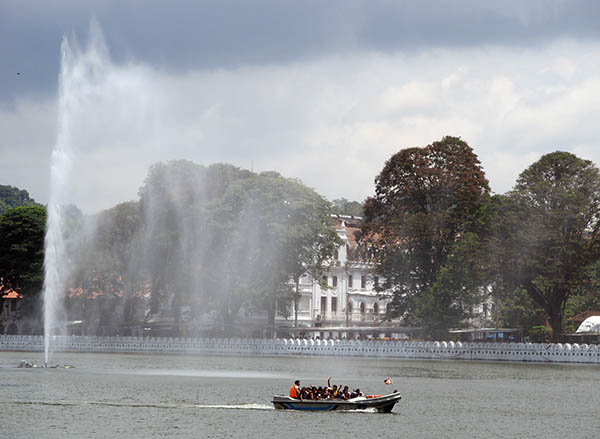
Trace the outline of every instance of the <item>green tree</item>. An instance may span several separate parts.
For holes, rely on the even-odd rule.
[[[4,214],[7,211],[12,208],[22,206],[28,206],[39,205],[31,198],[26,190],[22,190],[12,186],[0,185],[0,215]]]
[[[236,215],[243,221],[237,223],[230,234],[232,247],[237,255],[245,255],[244,262],[240,266],[250,271],[245,277],[248,281],[253,295],[253,303],[260,308],[266,310],[269,330],[272,334],[276,313],[287,315],[288,302],[297,302],[299,293],[297,289],[299,277],[306,273],[317,276],[322,272],[324,263],[333,256],[341,241],[332,225],[330,214],[330,204],[313,190],[305,186],[297,180],[285,178],[274,172],[264,172],[240,183],[232,187],[224,203],[233,209],[241,209]],[[297,286],[294,290],[291,285],[292,281]]]
[[[519,328],[527,329],[536,326],[541,326],[545,325],[546,317],[543,310],[531,298],[526,291],[520,288],[516,288],[511,291],[502,291],[500,298],[496,303],[497,310],[493,310],[498,313],[498,321],[500,327]]]
[[[458,237],[456,242],[444,265],[440,269],[434,283],[428,288],[421,292],[416,301],[416,314],[431,336],[438,338],[446,338],[448,329],[459,327],[466,318],[471,317],[474,307],[479,305],[486,300],[488,291],[485,284],[485,273],[484,260],[481,256],[481,247],[480,236],[470,230]]]
[[[376,265],[376,271],[386,279],[382,289],[392,289],[393,296],[389,309],[388,317],[404,317],[408,323],[423,322],[423,313],[433,305],[442,307],[438,313],[456,314],[452,309],[458,298],[446,297],[452,291],[436,283],[441,269],[445,266],[459,236],[465,229],[465,224],[488,198],[489,188],[479,161],[470,146],[459,138],[448,136],[423,148],[410,148],[402,150],[389,159],[376,180],[375,196],[367,199],[365,203],[365,220],[361,233],[361,243],[366,246]],[[431,294],[423,295],[427,290]]]
[[[332,201],[332,212],[333,214],[354,216],[361,217],[364,215],[363,206],[360,202],[354,201],[350,201],[344,198],[340,198]]]
[[[300,204],[298,211],[290,227],[292,252],[288,252],[288,258],[287,266],[294,284],[293,300],[294,312],[294,327],[297,327],[298,319],[299,301],[302,297],[299,290],[300,278],[307,274],[314,280],[323,284],[323,277],[335,255],[338,249],[343,243],[335,229],[335,225],[330,215],[330,205],[325,199],[309,188],[303,186],[304,199]],[[326,287],[325,283],[322,287]]]
[[[582,317],[588,314],[600,314],[600,294],[597,293],[600,291],[600,260],[597,260],[589,266],[586,272],[586,279],[580,285],[577,293],[569,298],[565,307],[565,313],[564,317],[567,321],[564,325],[566,332],[575,332],[580,322],[571,320],[576,316]]]
[[[42,206],[24,206],[10,209],[0,217],[0,275],[4,287],[19,291],[24,295],[23,312],[27,314],[37,314],[39,310],[39,296],[42,288],[44,275],[43,271],[45,227],[46,223],[46,209]]]
[[[141,260],[145,261],[151,286],[151,314],[168,312],[177,323],[180,318],[179,311],[188,305],[198,312],[214,308],[219,310],[225,326],[230,326],[240,306],[236,297],[245,291],[241,273],[235,269],[243,254],[235,251],[229,242],[232,230],[240,219],[239,210],[223,201],[233,183],[250,177],[251,173],[228,164],[217,164],[206,167],[184,160],[157,164],[152,167],[140,192],[143,229],[143,239]]]
[[[505,263],[502,271],[507,283],[523,288],[534,302],[544,311],[553,330],[553,340],[558,342],[562,338],[565,308],[570,298],[581,292],[582,286],[589,278],[589,271],[599,258],[600,230],[600,174],[596,166],[590,161],[581,159],[568,152],[554,152],[544,156],[520,174],[514,189],[508,194],[509,200],[504,210],[503,221],[507,230],[503,237],[505,255],[501,256]]]
[[[135,309],[139,301],[139,292],[143,290],[146,281],[143,264],[139,264],[139,258],[141,223],[139,202],[132,201],[119,204],[98,214],[95,220],[95,231],[92,241],[85,243],[88,257],[86,262],[83,266],[84,273],[85,296],[89,298],[101,291],[101,296],[95,298],[96,302],[100,303],[106,315],[105,320],[109,320],[115,324],[126,323],[132,323]]]

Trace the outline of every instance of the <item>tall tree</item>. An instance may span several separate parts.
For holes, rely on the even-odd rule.
[[[11,186],[4,185],[0,185],[0,215],[4,214],[7,211],[12,208],[22,206],[29,206],[38,205],[29,195],[28,191]]]
[[[422,293],[433,288],[441,268],[445,265],[458,237],[464,230],[464,225],[480,207],[489,195],[488,183],[477,157],[469,145],[459,138],[448,136],[423,148],[409,148],[400,151],[389,159],[376,180],[375,196],[367,199],[365,203],[365,220],[361,233],[360,242],[367,247],[376,265],[376,271],[386,279],[383,289],[392,289],[393,297],[389,309],[389,317],[405,317],[409,323],[418,320],[418,299],[437,301],[435,289],[431,290],[434,297],[420,297]],[[452,300],[445,305],[446,312],[451,313]]]
[[[96,219],[97,225],[92,246],[93,253],[88,269],[88,275],[96,280],[93,284],[103,292],[102,301],[110,303],[111,315],[114,320],[119,323],[131,323],[139,293],[145,286],[144,269],[137,264],[141,228],[140,206],[138,202],[131,201],[119,204],[100,213]],[[113,304],[118,301],[118,306]]]
[[[46,209],[42,206],[23,206],[8,210],[4,215],[0,216],[0,276],[4,287],[20,291],[24,296],[24,304],[23,309],[25,313],[32,314],[39,310],[39,297],[42,287],[43,279],[44,242],[46,219]]]
[[[298,283],[299,277],[306,273],[317,275],[322,271],[324,262],[332,257],[341,242],[333,227],[329,202],[312,190],[296,180],[285,178],[274,172],[264,172],[231,188],[230,194],[231,198],[226,200],[227,205],[240,209],[238,218],[244,220],[236,224],[231,234],[233,247],[238,255],[246,255],[245,262],[239,265],[251,270],[245,278],[250,280],[251,289],[254,293],[254,303],[267,311],[268,327],[273,332],[276,313],[287,314],[287,303],[297,300],[298,291],[292,289],[291,282]]]
[[[363,209],[363,205],[359,202],[355,201],[350,201],[344,198],[341,198],[332,200],[332,213],[340,215],[347,215],[361,217],[364,215]]]
[[[236,258],[242,258],[241,253],[233,251],[226,245],[239,215],[239,208],[222,201],[235,182],[250,178],[251,173],[228,164],[216,164],[206,167],[184,160],[157,164],[152,167],[140,192],[144,243],[141,257],[146,263],[151,283],[151,312],[179,321],[179,311],[185,306],[202,312],[214,307],[219,309],[225,326],[229,326],[239,307],[237,300],[228,300],[244,290],[240,272],[236,270]]]
[[[523,288],[535,303],[543,309],[553,330],[553,340],[558,341],[562,337],[565,308],[569,298],[581,291],[581,286],[589,277],[590,269],[600,255],[600,174],[597,167],[590,161],[581,159],[569,152],[555,152],[545,155],[521,174],[513,190],[509,194],[509,201],[503,217],[507,230],[503,238],[506,264],[503,271],[505,278],[515,286]]]

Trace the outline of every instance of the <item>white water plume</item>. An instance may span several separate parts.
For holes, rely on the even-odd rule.
[[[283,295],[289,289],[276,266],[285,259],[283,252],[299,247],[293,242],[295,235],[281,233],[292,228],[283,223],[298,215],[308,193],[297,181],[286,181],[277,174],[268,172],[258,175],[227,164],[200,165],[184,160],[155,163],[174,158],[172,146],[178,142],[177,132],[196,127],[195,121],[185,117],[179,126],[172,122],[182,114],[179,110],[182,104],[202,95],[205,89],[184,98],[182,91],[173,93],[169,82],[151,68],[133,64],[119,65],[112,63],[98,26],[92,23],[89,44],[82,51],[73,37],[63,39],[58,104],[58,134],[52,157],[45,267],[45,358],[47,363],[53,334],[66,330],[68,321],[81,321],[77,329],[83,335],[103,333],[130,335],[154,327],[199,332],[215,329],[229,333],[241,333],[250,324],[259,332],[257,321],[268,317],[270,327],[274,326],[276,308],[275,293]],[[137,180],[142,186],[138,192],[139,200],[119,204],[96,215],[83,215],[70,204],[85,208],[106,205],[97,201],[116,188],[125,200],[136,198],[128,189],[128,180]],[[219,141],[213,145],[201,141],[190,153],[202,154],[219,150]],[[152,166],[145,181],[134,169]],[[266,227],[268,217],[281,222],[280,228]],[[314,215],[319,215],[321,203],[314,203]],[[68,289],[71,296],[64,302],[64,294]]]
[[[81,136],[77,134],[82,130],[82,122],[95,116],[90,110],[90,102],[97,98],[102,91],[98,86],[108,74],[107,63],[107,52],[99,27],[92,22],[90,29],[90,42],[85,51],[81,50],[74,38],[63,38],[61,46],[61,69],[59,79],[58,118],[58,132],[56,142],[51,156],[50,187],[44,263],[45,276],[43,292],[44,312],[45,361],[49,359],[52,335],[65,327],[60,323],[61,309],[61,300],[67,287],[67,280],[73,263],[68,252],[68,239],[66,234],[67,206],[72,203],[73,193],[76,183],[73,178],[74,163]]]

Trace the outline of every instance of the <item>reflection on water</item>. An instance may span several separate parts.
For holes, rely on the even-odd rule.
[[[363,359],[357,358],[253,357],[92,354],[60,354],[56,362],[75,365],[75,369],[19,369],[15,367],[25,357],[28,361],[37,360],[33,354],[0,353],[0,401],[2,437],[117,437],[138,438],[161,437],[267,437],[306,438],[325,430],[334,433],[352,432],[353,436],[426,438],[435,437],[487,437],[552,438],[593,436],[596,431],[597,408],[600,404],[598,392],[600,377],[597,365],[541,365],[537,364]],[[304,413],[275,410],[270,402],[274,394],[286,394],[293,380],[301,378],[302,384],[324,385],[331,374],[333,383],[359,387],[369,393],[387,393],[394,387],[402,391],[403,399],[395,406],[393,415],[349,412]],[[393,377],[394,386],[386,386],[383,378]],[[22,422],[32,418],[36,422]]]

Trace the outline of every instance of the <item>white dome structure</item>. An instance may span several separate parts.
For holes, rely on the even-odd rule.
[[[600,316],[590,316],[582,322],[578,329],[577,329],[576,333],[599,332],[600,332]]]

